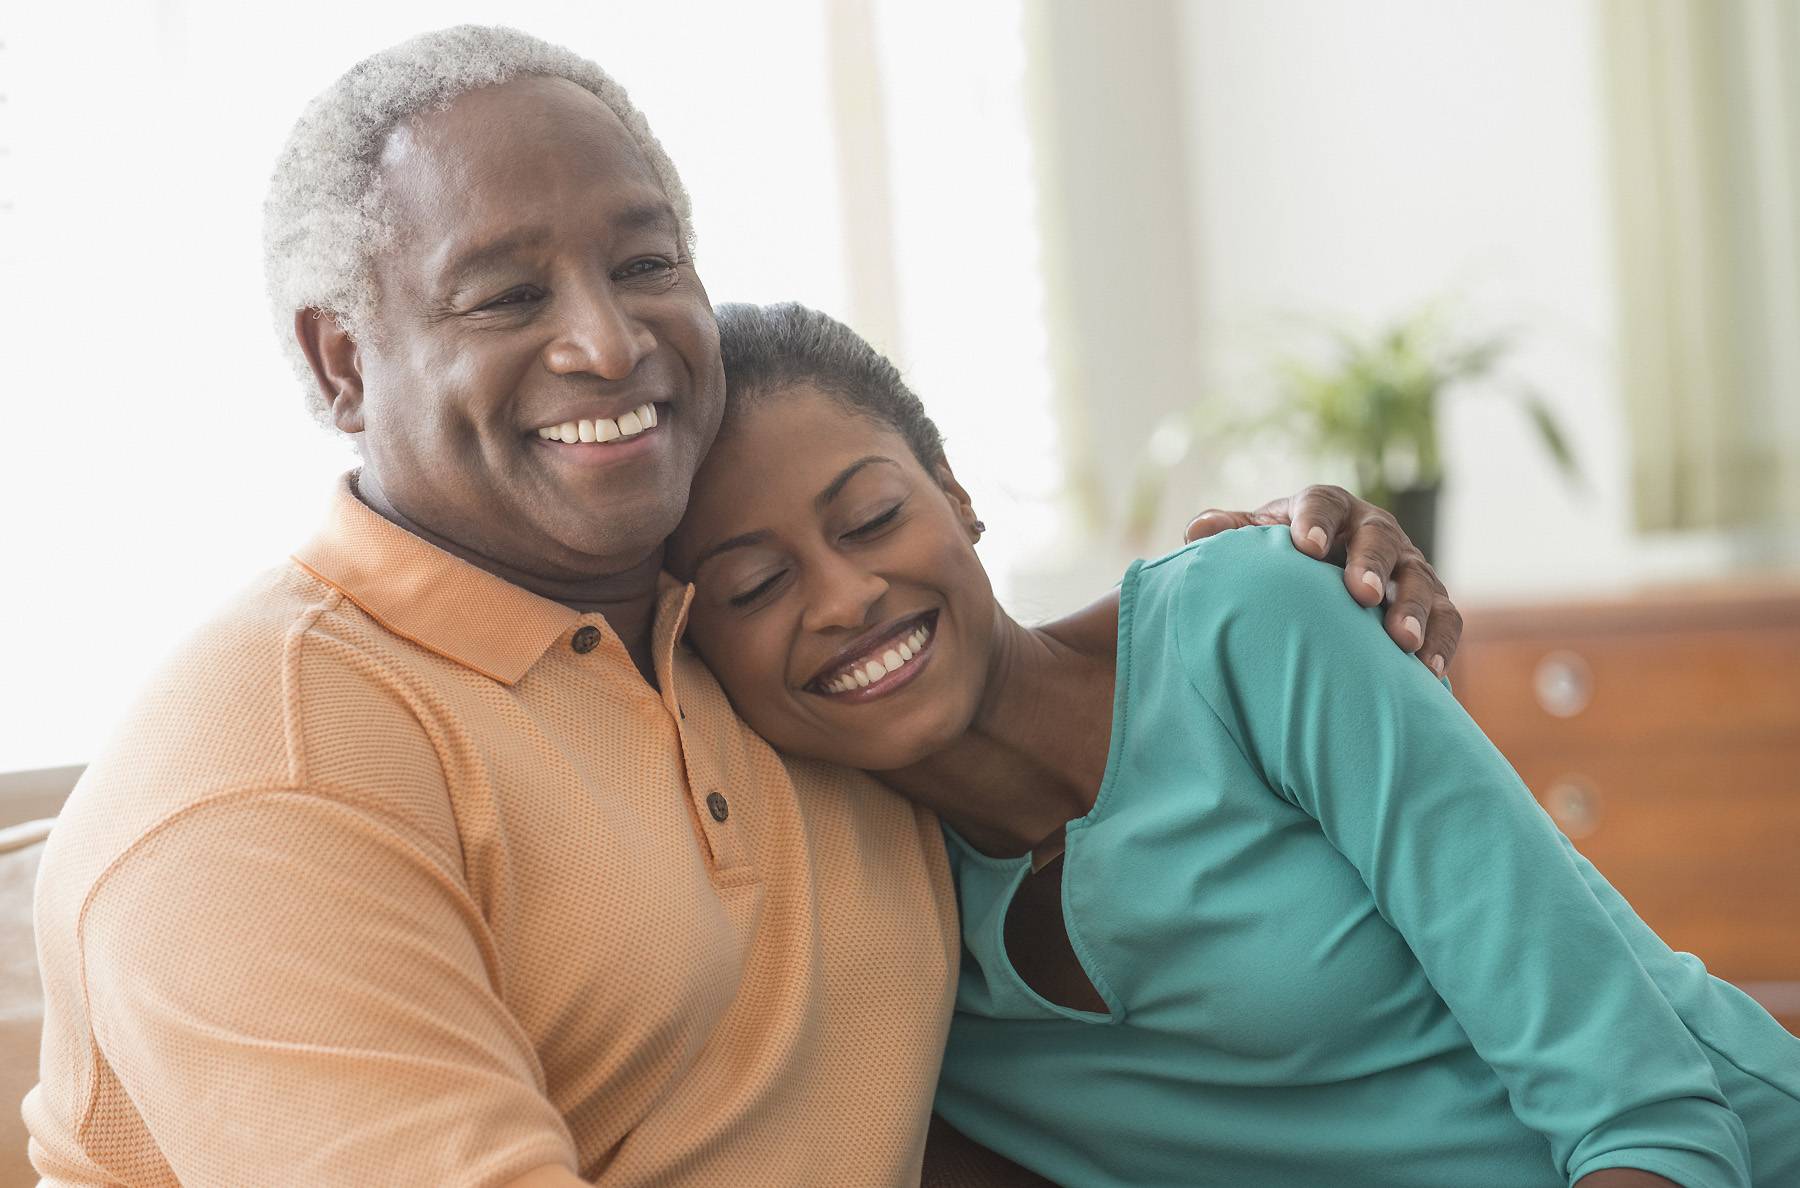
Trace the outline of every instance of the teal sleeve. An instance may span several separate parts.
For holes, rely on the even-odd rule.
[[[1710,1063],[1587,882],[1554,826],[1504,759],[1431,673],[1387,640],[1377,611],[1360,608],[1344,595],[1339,573],[1293,551],[1284,528],[1225,533],[1164,563],[1186,565],[1179,577],[1176,649],[1192,684],[1270,788],[1317,820],[1329,842],[1357,868],[1383,918],[1400,932],[1479,1054],[1496,1072],[1520,1121],[1547,1138],[1557,1166],[1570,1182],[1607,1166],[1640,1168],[1693,1188],[1749,1184],[1748,1153],[1743,1124],[1728,1108]]]

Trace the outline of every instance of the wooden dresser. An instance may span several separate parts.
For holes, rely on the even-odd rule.
[[[1790,1029],[1800,1034],[1800,585],[1661,593],[1619,600],[1469,609],[1464,640],[1451,673],[1457,696],[1507,757],[1561,828],[1673,948],[1699,954],[1712,972],[1753,994]]]

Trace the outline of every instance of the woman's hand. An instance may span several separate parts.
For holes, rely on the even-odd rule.
[[[1344,583],[1357,603],[1372,607],[1386,601],[1385,628],[1401,649],[1414,654],[1440,677],[1447,671],[1459,643],[1464,622],[1434,570],[1389,513],[1337,486],[1313,485],[1292,496],[1275,499],[1250,512],[1211,510],[1200,513],[1187,526],[1185,539],[1190,542],[1233,528],[1255,525],[1288,525],[1296,548],[1309,556],[1344,567]]]

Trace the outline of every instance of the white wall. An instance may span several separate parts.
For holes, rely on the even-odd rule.
[[[787,0],[777,8],[714,3],[675,13],[638,4],[524,3],[330,0],[306,19],[229,0],[169,0],[163,4],[36,4],[4,8],[8,206],[0,219],[0,389],[8,394],[9,431],[0,442],[0,496],[8,557],[0,604],[0,770],[87,761],[160,659],[254,573],[278,563],[315,531],[334,475],[355,461],[342,440],[315,427],[279,354],[263,296],[259,208],[278,148],[305,101],[361,56],[416,32],[461,20],[511,21],[583,49],[614,71],[654,122],[694,193],[702,265],[716,299],[797,299],[840,310],[845,296],[820,0]],[[709,34],[671,56],[691,21],[702,21]],[[788,177],[786,190],[740,184],[744,176]]]
[[[1566,489],[1515,408],[1471,391],[1451,404],[1443,426],[1449,486],[1442,515],[1439,567],[1461,598],[1601,589],[1658,577],[1700,575],[1727,562],[1719,540],[1642,540],[1629,526],[1624,425],[1614,369],[1615,309],[1600,49],[1593,0],[1209,0],[1182,7],[1194,259],[1210,359],[1228,383],[1266,358],[1285,312],[1321,313],[1376,324],[1441,294],[1459,295],[1472,314],[1525,329],[1516,371],[1552,397],[1587,474],[1585,492]],[[1246,474],[1229,466],[1209,480],[1218,500],[1259,500],[1315,466]]]
[[[1019,0],[964,10],[952,0],[860,0],[875,41],[850,60],[828,38],[828,0],[691,0],[669,5],[619,0],[322,0],[300,20],[283,8],[226,0],[68,1],[0,6],[0,391],[8,396],[8,432],[0,437],[0,518],[6,549],[0,603],[0,770],[87,761],[160,659],[254,573],[278,563],[315,530],[334,475],[354,462],[343,441],[314,427],[278,351],[263,297],[259,207],[278,148],[306,100],[362,56],[416,32],[462,21],[511,23],[591,55],[627,86],[680,167],[694,198],[700,267],[714,300],[799,300],[854,321],[861,278],[847,250],[857,189],[844,186],[840,118],[831,72],[875,75],[885,120],[893,236],[892,348],[942,420],[958,462],[998,537],[989,550],[1003,587],[1011,557],[1054,528],[1047,491],[1055,485],[1023,99]]]

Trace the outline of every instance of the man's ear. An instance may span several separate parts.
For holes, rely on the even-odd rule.
[[[984,527],[976,516],[971,497],[955,477],[947,462],[940,461],[933,468],[934,477],[962,523],[969,532],[972,541],[978,539]]]
[[[363,406],[364,391],[360,369],[360,353],[357,342],[341,325],[335,316],[314,307],[297,310],[294,316],[295,334],[330,410],[332,420],[338,429],[348,434],[360,433],[364,429]]]

